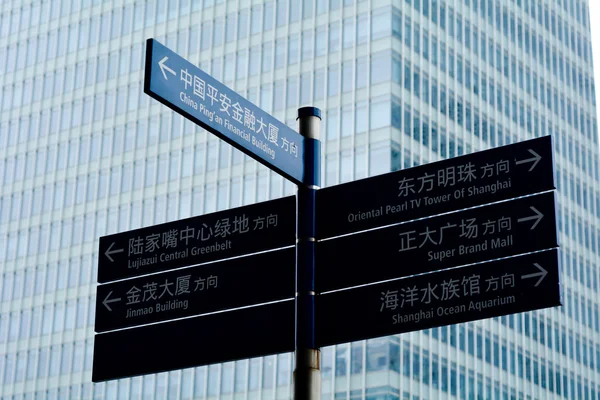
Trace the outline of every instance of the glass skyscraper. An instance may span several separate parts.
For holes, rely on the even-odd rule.
[[[323,183],[328,186],[548,134],[553,135],[559,206],[563,307],[322,348],[323,399],[597,399],[600,395],[600,326],[599,303],[600,189],[598,142],[588,3],[580,0],[226,0],[8,0],[0,3],[0,399],[290,399],[293,356],[289,354],[226,363],[92,385],[91,381],[98,246],[100,236],[296,193],[293,185],[143,93],[145,39],[153,37],[294,128],[297,107],[312,104],[323,109]]]

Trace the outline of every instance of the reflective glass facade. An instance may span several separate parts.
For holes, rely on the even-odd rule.
[[[328,186],[547,134],[554,137],[564,307],[325,348],[322,353],[323,399],[597,399],[600,395],[600,317],[599,313],[600,189],[597,122],[587,2],[578,0],[159,0],[144,1],[26,0],[0,3],[0,399],[172,399],[213,398],[290,399],[293,357],[288,354],[183,370],[92,385],[91,372],[99,236],[293,194],[293,185],[142,93],[145,40],[152,36],[292,127],[298,106],[313,105],[323,109],[323,183]]]

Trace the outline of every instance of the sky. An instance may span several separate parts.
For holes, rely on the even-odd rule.
[[[594,63],[594,72],[596,91],[596,101],[597,113],[600,105],[600,91],[599,87],[600,79],[600,24],[597,23],[600,21],[600,0],[589,0],[590,16],[590,21],[592,37],[592,47]]]

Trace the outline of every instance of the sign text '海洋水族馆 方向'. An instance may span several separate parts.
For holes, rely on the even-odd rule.
[[[558,268],[558,249],[541,252],[462,267],[339,291],[322,294],[318,300],[319,313],[317,337],[318,345],[323,346],[419,330],[561,305]]]

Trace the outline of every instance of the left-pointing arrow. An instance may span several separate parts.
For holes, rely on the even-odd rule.
[[[525,222],[533,220],[535,220],[535,221],[531,227],[530,230],[534,230],[544,216],[541,212],[538,211],[535,207],[531,206],[530,207],[530,208],[536,215],[520,218],[516,221],[519,222]]]
[[[158,64],[165,79],[168,80],[168,78],[165,72],[165,70],[176,76],[176,75],[175,71],[168,67],[165,63],[168,59],[168,56],[166,56],[158,62]]]
[[[112,242],[108,249],[106,250],[105,255],[111,262],[114,262],[114,260],[111,256],[111,255],[123,252],[125,250],[123,249],[118,249],[112,250],[112,249],[115,244],[115,242]]]
[[[110,291],[102,303],[108,310],[108,311],[112,311],[111,307],[108,305],[111,303],[117,302],[121,300],[121,298],[114,298],[109,300],[110,297],[113,292],[114,291]]]
[[[526,279],[540,277],[534,286],[535,287],[536,287],[542,282],[546,275],[547,275],[548,271],[543,268],[540,264],[536,263],[532,264],[537,267],[539,271],[539,272],[523,275],[522,274],[521,279]]]

